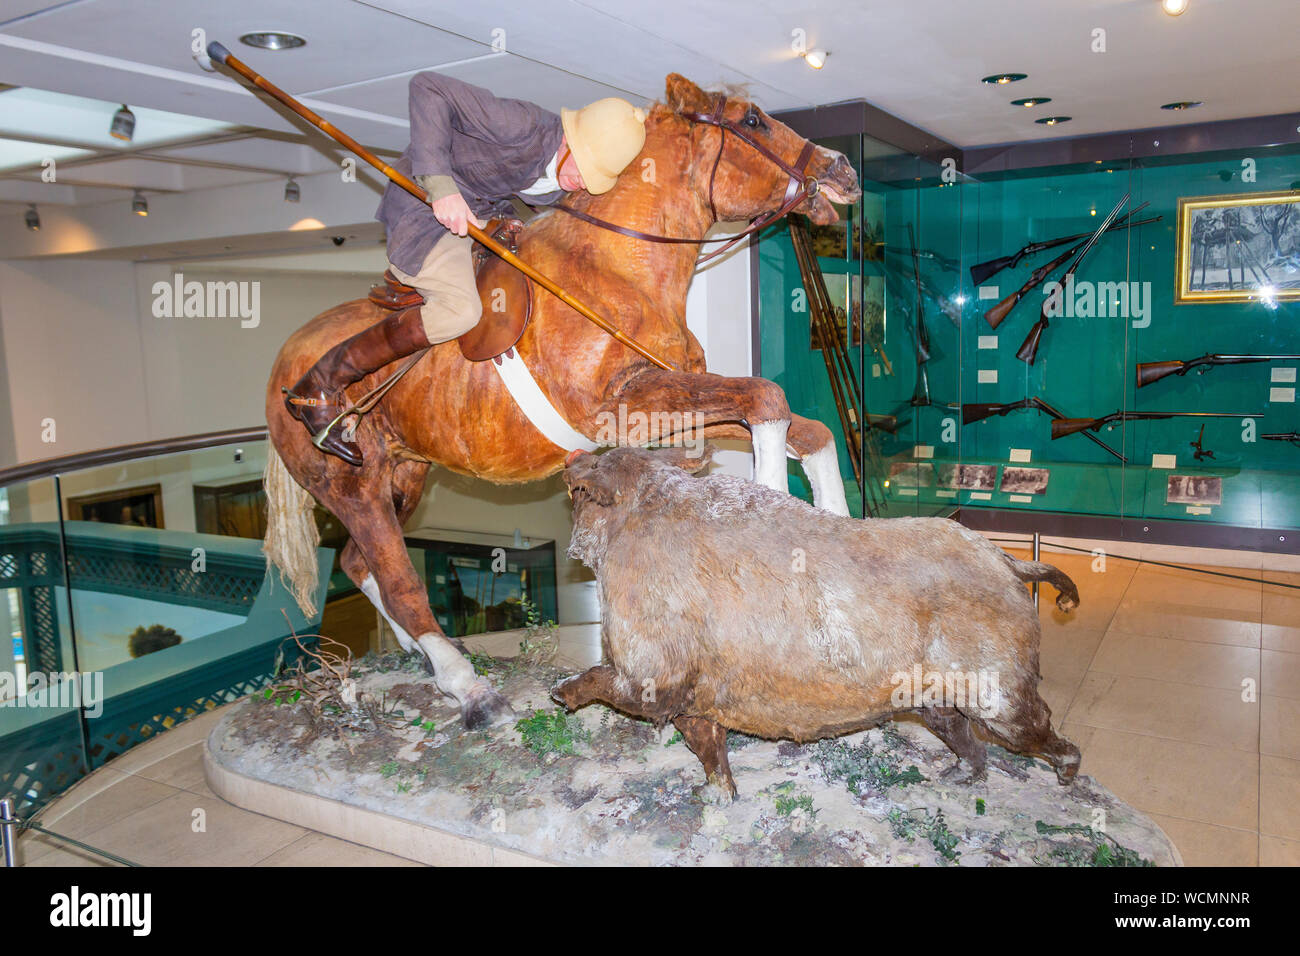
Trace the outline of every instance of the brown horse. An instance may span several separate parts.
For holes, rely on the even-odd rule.
[[[431,463],[501,484],[535,481],[560,472],[569,450],[544,435],[521,410],[491,362],[468,362],[453,341],[435,347],[359,422],[354,433],[366,461],[359,469],[314,448],[307,433],[286,411],[280,386],[294,382],[327,348],[384,317],[379,307],[358,299],[318,315],[289,338],[274,364],[265,400],[272,449],[267,468],[269,515],[266,553],[288,578],[296,598],[307,607],[316,588],[312,496],[337,516],[352,535],[340,558],[345,572],[386,616],[405,650],[421,649],[440,689],[458,701],[465,725],[473,729],[512,718],[510,707],[471,667],[459,642],[448,640],[434,618],[423,584],[405,552],[401,528],[419,502]],[[686,326],[686,297],[699,249],[695,244],[659,244],[617,234],[556,211],[533,218],[519,238],[519,256],[678,369],[663,371],[591,324],[554,296],[538,290],[531,321],[515,349],[541,390],[572,429],[593,440],[612,415],[642,413],[650,423],[693,421],[707,437],[751,438],[758,481],[786,491],[786,455],[802,461],[819,506],[847,514],[834,441],[826,425],[792,415],[781,388],[761,378],[727,378],[705,372],[704,351]],[[746,141],[698,119],[715,101],[684,77],[668,76],[666,101],[649,111],[644,150],[606,194],[573,193],[565,202],[592,216],[651,234],[702,238],[715,221],[746,221],[781,208],[791,177]],[[835,221],[832,202],[853,203],[861,196],[856,174],[844,155],[817,147],[806,167],[821,188],[795,207],[819,224]],[[806,141],[748,102],[730,98],[723,116],[790,166],[801,156]],[[631,441],[670,443],[683,437],[655,426]],[[374,387],[392,367],[354,386],[356,396]]]

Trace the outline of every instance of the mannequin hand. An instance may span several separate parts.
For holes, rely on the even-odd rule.
[[[462,237],[467,234],[467,223],[471,221],[481,229],[483,223],[474,216],[463,197],[458,193],[454,193],[433,201],[430,204],[436,218],[449,232]]]

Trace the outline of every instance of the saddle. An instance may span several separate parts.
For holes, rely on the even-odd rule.
[[[477,362],[495,358],[509,350],[519,341],[530,319],[533,303],[532,282],[522,273],[476,241],[471,249],[476,281],[483,307],[480,322],[457,339],[462,355],[470,361]],[[422,305],[425,299],[418,290],[400,281],[387,269],[381,283],[373,285],[368,297],[371,302],[385,309],[397,311]],[[490,237],[513,253],[517,251],[518,236],[524,225],[519,219],[495,219],[488,222],[485,230]]]

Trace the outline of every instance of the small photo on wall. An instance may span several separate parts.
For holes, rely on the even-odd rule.
[[[1200,476],[1170,475],[1167,479],[1166,504],[1208,505],[1220,505],[1222,501],[1222,477]]]
[[[962,464],[942,465],[939,474],[941,487],[978,491],[993,491],[997,485],[998,466],[994,465]]]
[[[1003,468],[1000,486],[1000,491],[1004,493],[1042,495],[1046,493],[1050,473],[1048,469],[1013,467],[1008,466]]]
[[[935,482],[934,464],[918,462],[895,462],[890,466],[889,479],[890,483],[902,487],[932,487]]]
[[[1179,198],[1176,304],[1260,301],[1273,306],[1279,301],[1300,299],[1300,191]]]
[[[856,293],[859,286],[859,279],[858,275],[832,274],[824,274],[823,279],[833,310],[836,333],[841,341],[855,348],[862,344],[862,303]],[[823,347],[820,338],[814,330],[810,311],[810,347],[814,350],[819,350]],[[848,317],[851,313],[853,318],[851,339],[849,334]],[[871,280],[868,276],[867,283],[868,294],[871,294]]]

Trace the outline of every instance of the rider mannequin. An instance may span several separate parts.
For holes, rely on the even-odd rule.
[[[305,424],[319,448],[355,465],[363,463],[358,445],[345,439],[341,422],[330,425],[342,409],[344,387],[389,364],[430,345],[456,338],[475,326],[481,317],[481,302],[475,282],[466,223],[511,210],[509,196],[520,195],[531,204],[553,204],[579,188],[596,195],[608,191],[645,143],[645,112],[618,98],[601,99],[580,110],[562,110],[560,117],[526,101],[498,98],[487,90],[438,73],[426,72],[413,76],[409,90],[411,143],[394,167],[417,180],[428,194],[428,205],[390,182],[375,217],[387,226],[387,249],[391,273],[423,294],[425,305],[398,312],[330,349],[291,389],[285,402],[291,414]]]

